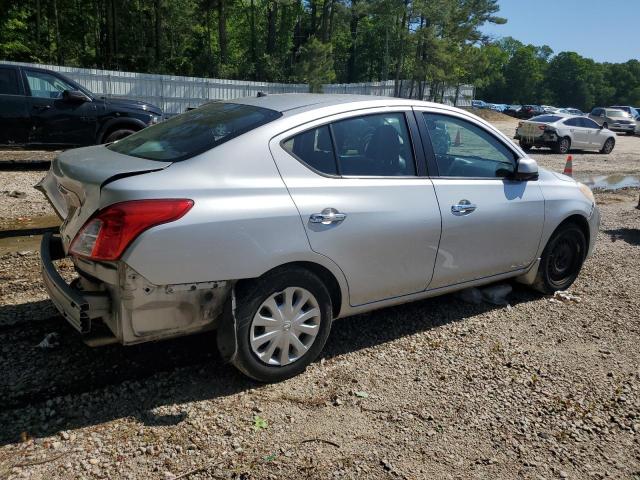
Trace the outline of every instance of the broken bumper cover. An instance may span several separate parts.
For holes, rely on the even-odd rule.
[[[47,232],[43,237],[40,250],[42,275],[45,286],[53,303],[64,318],[77,330],[82,333],[88,333],[91,329],[91,320],[109,314],[110,300],[106,293],[94,293],[81,291],[66,283],[52,262],[66,257],[60,237]]]

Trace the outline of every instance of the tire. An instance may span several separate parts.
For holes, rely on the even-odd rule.
[[[568,153],[570,150],[571,145],[571,141],[569,137],[563,137],[560,139],[553,145],[553,149],[555,153],[564,154]]]
[[[532,287],[544,294],[551,294],[557,291],[565,290],[571,286],[579,274],[587,252],[587,244],[585,236],[579,226],[574,223],[568,223],[561,226],[555,231],[544,249],[536,278]]]
[[[627,133],[626,131],[626,135],[629,136],[634,136],[635,134],[635,132],[628,131]]]
[[[520,140],[519,143],[520,146],[523,151],[528,152],[533,148],[533,145],[531,143],[525,142],[522,140]]]
[[[260,382],[268,383],[281,381],[292,377],[304,371],[323,349],[330,332],[332,320],[332,304],[328,289],[316,275],[300,267],[283,267],[253,281],[239,285],[236,291],[236,331],[237,351],[231,363],[243,373]],[[316,309],[318,313],[298,324],[295,319],[296,314],[287,316],[286,311],[287,298],[295,307],[307,294],[311,297],[299,306],[298,311],[310,316]],[[283,354],[279,342],[284,339],[287,343],[287,353]],[[281,311],[280,306],[285,306],[284,316],[279,316],[274,307]],[[260,336],[275,332],[271,340],[266,340]],[[298,349],[295,341],[291,341],[294,337],[298,339],[297,345],[306,346],[306,350]]]
[[[614,138],[608,138],[603,145],[602,150],[601,148],[600,153],[606,154],[610,154],[613,150],[615,145],[615,141]]]
[[[136,130],[128,129],[119,129],[112,132],[104,139],[104,143],[112,143],[116,141],[126,137],[136,132],[134,131]]]

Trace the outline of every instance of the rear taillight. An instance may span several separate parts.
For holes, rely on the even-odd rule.
[[[546,126],[544,125],[540,125],[539,124],[538,129],[544,131],[546,128]]]
[[[135,238],[146,230],[158,225],[178,220],[188,212],[194,204],[193,200],[187,199],[154,199],[130,201],[114,204],[100,211],[89,220],[78,233],[71,244],[70,250],[71,254],[95,260],[109,261],[118,259]]]

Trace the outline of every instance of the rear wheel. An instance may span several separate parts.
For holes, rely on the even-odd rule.
[[[602,149],[600,151],[601,153],[606,154],[610,154],[612,151],[615,145],[615,140],[612,138],[608,138],[603,145]]]
[[[574,223],[568,223],[559,227],[553,234],[543,252],[536,279],[532,287],[545,294],[551,294],[556,291],[565,290],[570,287],[577,277],[580,271],[586,255],[587,245],[585,236],[581,229]]]
[[[571,144],[571,140],[567,137],[562,137],[554,144],[553,148],[556,153],[565,154],[569,152]]]
[[[533,147],[533,146],[531,143],[521,140],[519,142],[520,147],[526,152],[530,151]]]
[[[329,335],[332,319],[332,307],[330,294],[321,280],[314,274],[300,267],[284,267],[247,284],[239,286],[236,292],[237,298],[236,319],[237,352],[232,361],[237,368],[249,377],[262,382],[278,382],[301,373],[320,353]]]
[[[128,129],[119,129],[112,132],[105,138],[104,143],[111,143],[126,137],[136,132],[134,131],[136,130]]]

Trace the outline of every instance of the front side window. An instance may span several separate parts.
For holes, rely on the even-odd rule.
[[[328,125],[325,125],[299,134],[283,142],[282,147],[313,169],[325,174],[334,175],[338,173],[330,134]]]
[[[249,105],[214,102],[195,109],[153,126],[144,129],[112,144],[108,148],[118,153],[151,160],[178,162],[193,157],[253,129],[279,118],[283,114],[273,110]]]
[[[553,123],[561,119],[563,117],[552,115],[541,115],[533,117],[529,120],[531,121],[545,123]]]
[[[424,113],[424,117],[436,160],[440,176],[476,178],[504,178],[514,173],[516,155],[500,141],[490,133],[470,122],[459,118],[440,114]]]
[[[340,174],[347,176],[415,176],[416,172],[413,152],[405,117],[403,113],[386,113],[361,116],[335,122],[331,124]]]
[[[18,78],[15,70],[10,68],[0,68],[0,95],[18,95],[19,93]]]
[[[55,76],[44,72],[30,71],[26,71],[27,80],[33,97],[53,99],[57,99],[62,98],[62,94],[64,90],[75,90],[75,88],[66,82]]]

